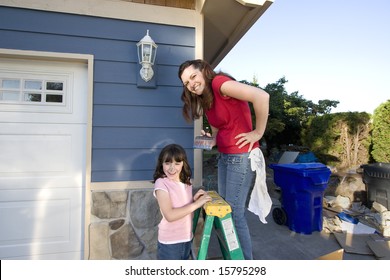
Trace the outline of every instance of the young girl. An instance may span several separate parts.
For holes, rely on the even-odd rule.
[[[157,199],[163,217],[159,225],[158,236],[158,244],[157,259],[164,260],[187,260],[190,256],[192,237],[193,239],[192,228],[193,212],[197,209],[203,206],[206,202],[211,201],[211,197],[203,190],[199,190],[192,198],[192,186],[190,180],[192,174],[185,151],[180,145],[174,144],[170,144],[163,148],[159,156],[154,176],[154,194]]]
[[[267,123],[269,108],[269,95],[262,89],[244,84],[236,81],[224,73],[216,73],[205,60],[191,60],[183,63],[179,68],[178,75],[183,84],[183,90],[181,98],[184,103],[183,108],[183,114],[186,120],[190,122],[205,115],[212,129],[212,133],[215,137],[219,152],[218,169],[218,193],[232,206],[232,216],[245,258],[253,259],[251,239],[245,216],[245,205],[248,194],[254,180],[255,172],[251,170],[251,161],[249,157],[255,154],[259,154],[259,141],[263,136]],[[252,103],[254,108],[256,121],[255,129],[252,128],[251,114],[248,102]]]

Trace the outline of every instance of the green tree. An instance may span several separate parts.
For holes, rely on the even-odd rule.
[[[289,144],[300,145],[302,144],[301,137],[301,131],[311,116],[316,116],[326,114],[331,111],[332,107],[336,108],[339,102],[331,100],[320,100],[317,104],[312,101],[306,99],[296,91],[289,94],[285,89],[285,85],[288,81],[283,77],[274,83],[269,84],[263,89],[270,94],[270,110],[267,128],[264,136],[268,144],[268,148],[277,147]]]
[[[302,130],[302,137],[303,143],[316,153],[321,162],[339,167],[339,168],[344,169],[362,164],[367,163],[369,156],[369,148],[371,139],[370,135],[371,127],[369,114],[364,112],[346,112],[348,113],[325,114],[321,116],[314,116],[310,118],[305,129]]]
[[[390,104],[390,100],[385,101],[387,102],[382,103],[379,107],[375,109],[373,117],[372,146],[372,150],[371,155],[373,159],[377,162],[390,162]]]
[[[313,105],[313,110],[315,115],[319,115],[328,114],[331,112],[332,107],[335,108],[336,108],[339,103],[339,101],[324,99],[325,100],[320,100],[318,101],[318,105],[314,104]]]

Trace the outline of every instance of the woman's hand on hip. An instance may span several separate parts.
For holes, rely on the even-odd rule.
[[[250,152],[252,149],[254,144],[260,140],[262,136],[258,132],[254,130],[255,131],[250,131],[252,132],[238,134],[238,135],[234,138],[239,140],[235,144],[240,146],[238,147],[241,148],[248,144],[249,144],[248,152]]]

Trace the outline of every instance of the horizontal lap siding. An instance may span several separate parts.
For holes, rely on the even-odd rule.
[[[194,58],[195,33],[193,29],[182,27],[102,18],[4,7],[0,7],[0,48],[90,54],[94,54],[94,92],[92,158],[92,182],[117,181],[152,180],[156,159],[162,147],[169,143],[180,143],[186,150],[193,167],[193,125],[185,122],[181,113],[182,104],[180,99],[181,85],[177,75],[178,67],[183,60]],[[145,36],[147,28],[150,30],[150,35],[158,46],[155,70],[157,88],[153,89],[137,88],[137,82],[140,68],[135,47],[139,40]]]
[[[167,127],[159,130],[158,138],[162,140],[156,142],[155,138],[151,134],[151,128],[147,127],[138,127],[134,128],[130,127],[95,127],[94,132],[96,139],[94,142],[94,149],[108,150],[111,149],[127,149],[131,148],[142,149],[147,149],[151,148],[153,149],[160,148],[166,144],[166,142],[171,142],[176,139],[184,146],[188,142],[192,141],[192,136],[189,130],[188,131],[178,128]]]

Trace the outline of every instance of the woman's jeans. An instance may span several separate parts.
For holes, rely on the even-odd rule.
[[[232,217],[245,259],[253,259],[252,250],[252,243],[245,215],[246,203],[249,191],[252,187],[255,177],[255,172],[251,170],[251,163],[249,158],[249,153],[239,154],[224,154],[220,153],[218,161],[218,189],[219,195],[225,199],[229,203],[232,208]]]
[[[163,244],[159,242],[158,241],[157,259],[160,260],[188,260],[190,256],[191,250],[191,246],[192,242],[190,241],[188,242],[179,243],[173,244]]]

